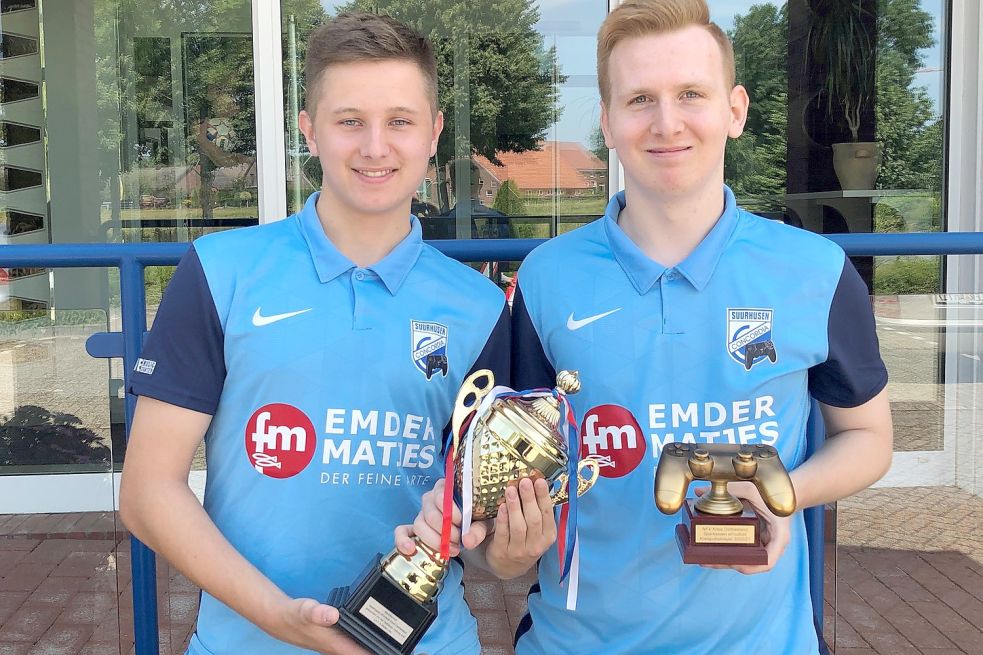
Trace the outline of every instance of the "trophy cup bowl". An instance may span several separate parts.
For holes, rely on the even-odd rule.
[[[752,505],[734,497],[727,489],[727,482],[745,480],[754,483],[768,508],[777,516],[788,516],[796,510],[795,490],[775,448],[763,445],[743,446],[724,444],[690,444],[672,443],[664,448],[656,473],[654,489],[657,508],[665,514],[673,514],[683,507],[682,522],[676,526],[676,540],[685,564],[749,565],[768,564],[767,551],[761,539],[762,519]],[[712,487],[698,499],[686,499],[686,491],[693,480],[709,481]]]
[[[496,399],[476,421],[471,442],[464,442],[455,454],[455,494],[459,502],[463,496],[465,460],[469,458],[474,474],[471,481],[472,515],[475,520],[493,519],[505,498],[506,487],[518,484],[522,478],[545,478],[550,485],[554,506],[569,501],[567,471],[569,456],[566,443],[558,431],[561,410],[555,397],[550,394],[531,398],[521,396]],[[493,387],[494,379],[491,371],[481,370],[471,375],[463,384],[456,403],[452,425],[459,430],[469,413],[477,407]],[[599,465],[593,458],[579,461],[577,487],[578,496],[586,492],[598,479]],[[576,393],[581,389],[577,372],[561,371],[557,376],[557,388],[568,395]],[[482,385],[477,384],[483,377],[488,381]]]
[[[465,496],[462,488],[465,464],[470,463],[473,471],[471,490],[471,514],[477,520],[493,519],[505,498],[505,489],[524,478],[545,478],[551,485],[551,497],[556,506],[569,501],[568,456],[567,446],[560,432],[561,416],[556,392],[575,394],[580,387],[576,372],[562,371],[557,375],[557,390],[524,395],[507,394],[493,399],[479,415],[484,399],[494,388],[494,374],[485,368],[472,374],[464,382],[458,394],[452,418],[455,452],[454,494],[459,503]],[[439,552],[415,537],[416,551],[411,557],[395,549],[385,555],[377,554],[352,586],[333,589],[326,602],[338,608],[340,616],[337,626],[362,646],[379,655],[409,655],[437,616],[436,599],[449,566]],[[587,491],[599,479],[599,463],[586,458],[578,464],[577,496]],[[460,438],[465,429],[470,431],[471,439]]]

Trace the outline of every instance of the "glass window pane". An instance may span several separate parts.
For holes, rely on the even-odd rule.
[[[762,215],[822,233],[857,232],[931,232],[946,229],[944,177],[948,74],[946,25],[949,3],[944,0],[857,0],[850,12],[834,10],[840,3],[791,0],[787,3],[712,3],[714,18],[734,40],[738,82],[747,87],[752,103],[744,135],[727,146],[726,178],[743,206]],[[978,354],[965,339],[980,325],[966,296],[946,293],[943,257],[901,257],[851,258],[872,292],[882,353],[890,373],[889,391],[895,430],[895,467],[883,486],[839,503],[837,560],[838,571],[832,593],[827,593],[827,636],[844,648],[865,644],[853,628],[865,620],[857,603],[859,572],[892,555],[886,551],[864,555],[866,548],[934,549],[932,535],[964,533],[964,528],[931,518],[919,510],[927,496],[942,504],[959,475],[950,455],[958,448],[972,448],[971,441],[959,436],[957,406],[974,406],[978,380]],[[917,551],[911,555],[919,566],[933,563]],[[924,484],[918,494],[906,493],[904,485]],[[863,510],[868,506],[891,509],[890,513]],[[909,458],[924,464],[904,469]],[[947,384],[955,373],[961,384]],[[900,633],[896,643],[910,645]]]
[[[599,128],[599,96],[596,83],[595,36],[608,8],[605,2],[582,0],[561,3],[516,0],[463,3],[459,0],[444,0],[426,5],[396,0],[341,3],[322,0],[321,7],[311,8],[308,3],[282,0],[285,64],[288,202],[289,211],[297,211],[309,193],[320,187],[320,170],[297,130],[294,116],[304,103],[302,72],[306,38],[317,24],[346,7],[385,13],[414,25],[423,25],[435,48],[438,62],[439,100],[445,123],[436,154],[412,204],[412,212],[420,218],[426,239],[548,237],[599,217],[607,201],[607,154]],[[515,266],[486,263],[476,265],[502,284],[507,283]]]
[[[0,123],[0,147],[12,147],[36,142],[40,140],[40,128],[4,121]]]
[[[3,76],[0,80],[0,103],[9,103],[32,98],[38,97],[39,91],[39,86],[37,83],[14,79]]]
[[[36,40],[31,38],[19,35],[6,33],[0,34],[0,60],[36,53],[38,48],[38,44]]]

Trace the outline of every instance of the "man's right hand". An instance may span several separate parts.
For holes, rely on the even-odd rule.
[[[371,652],[362,648],[339,630],[333,627],[339,619],[339,610],[332,606],[320,603],[312,599],[288,599],[278,602],[271,610],[271,623],[263,628],[272,636],[282,641],[326,655],[372,655]]]
[[[501,578],[508,579],[519,576],[531,568],[556,539],[557,529],[548,485],[545,480],[524,479],[506,490],[505,501],[500,507],[495,519],[472,523],[468,534],[463,537],[463,546],[466,551],[473,551],[483,544],[479,560],[472,560]],[[422,507],[413,524],[398,526],[394,533],[396,547],[402,554],[411,555],[415,552],[414,535],[431,548],[439,551],[443,521],[442,503],[444,488],[444,479],[437,481],[432,491],[425,493],[422,499]],[[460,555],[462,546],[461,527],[462,519],[460,509],[454,504],[451,520],[450,557]]]

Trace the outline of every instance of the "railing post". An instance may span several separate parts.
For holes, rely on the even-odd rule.
[[[825,553],[825,505],[818,505],[804,510],[803,515],[808,545],[810,589],[815,626],[821,642],[824,628],[824,575]],[[810,404],[810,412],[806,432],[807,439],[806,460],[817,452],[825,440],[825,427],[818,403],[813,399]]]
[[[134,631],[136,655],[158,655],[159,643],[156,568],[155,553],[131,534],[131,560]],[[143,337],[146,327],[146,303],[144,281],[144,264],[135,256],[124,256],[120,262],[121,313],[124,342],[124,389],[128,389],[130,374],[141,352]],[[125,410],[126,434],[128,440],[137,398],[127,391],[125,395]]]

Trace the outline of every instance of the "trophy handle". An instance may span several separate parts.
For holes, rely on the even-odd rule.
[[[599,460],[589,457],[579,461],[578,468],[577,495],[581,496],[593,486],[599,478],[600,470],[600,465]],[[563,472],[557,479],[559,486],[551,495],[554,505],[560,505],[569,501],[569,495],[568,472]],[[583,475],[585,470],[587,470],[587,476]]]
[[[465,421],[470,414],[478,409],[482,400],[494,387],[494,373],[488,369],[480,369],[465,379],[458,393],[452,417],[452,438],[456,440],[461,437],[460,430]],[[486,378],[486,382],[483,386],[478,384],[479,379]]]

